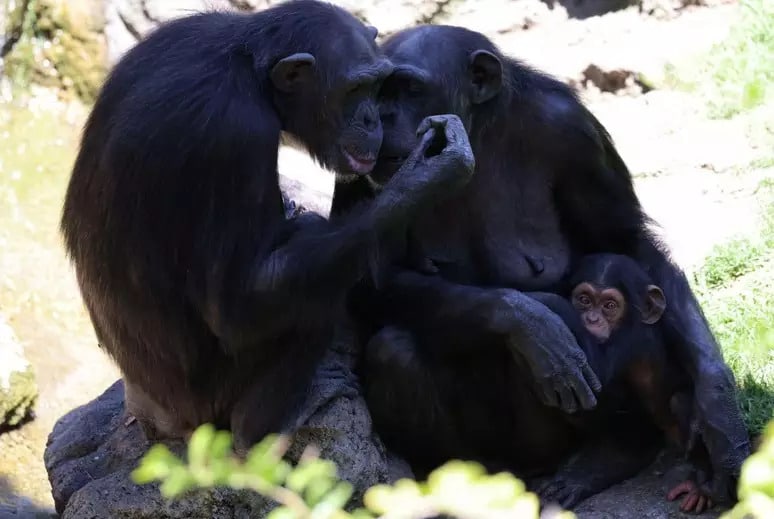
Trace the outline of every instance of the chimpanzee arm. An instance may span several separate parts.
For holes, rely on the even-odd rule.
[[[670,348],[681,356],[694,381],[695,406],[695,418],[700,425],[700,433],[710,455],[714,474],[707,492],[715,501],[723,503],[736,498],[736,483],[743,461],[749,456],[751,447],[747,431],[736,394],[736,383],[733,373],[723,360],[722,354],[716,340],[683,272],[669,260],[653,240],[642,241],[636,255],[639,261],[647,267],[652,278],[664,291],[667,302],[667,309],[663,318],[665,337]]]
[[[509,345],[513,353],[527,364],[537,384],[543,402],[572,413],[579,408],[590,409],[596,406],[594,391],[599,391],[601,386],[586,357],[562,319],[535,299],[517,290],[486,288],[458,284],[445,280],[440,276],[428,276],[406,270],[397,270],[377,291],[361,285],[351,293],[350,309],[357,318],[378,327],[387,324],[401,325],[418,335],[421,346],[438,348],[435,354],[451,357],[489,345]]]
[[[749,442],[735,394],[735,383],[731,371],[724,363],[721,352],[684,274],[670,259],[664,249],[647,229],[650,220],[645,216],[635,193],[630,173],[601,124],[587,111],[569,103],[564,106],[562,133],[548,141],[564,149],[551,149],[551,156],[560,162],[554,164],[556,205],[564,228],[572,243],[573,250],[580,254],[592,252],[614,252],[633,256],[646,268],[653,279],[665,292],[667,303],[664,319],[665,335],[670,347],[680,355],[695,383],[696,405],[704,439],[710,451],[718,480],[712,497],[721,502],[726,496],[724,486],[734,487],[732,480],[739,472],[741,464],[749,453]]]
[[[217,281],[214,287],[197,301],[207,323],[227,349],[235,351],[262,338],[272,337],[287,330],[303,319],[327,319],[331,315],[330,307],[340,301],[345,291],[362,277],[375,255],[379,236],[407,223],[414,211],[440,194],[465,184],[472,174],[474,161],[465,130],[457,116],[438,116],[419,126],[425,136],[412,157],[391,180],[380,195],[363,209],[336,223],[330,223],[313,215],[302,215],[297,222],[290,222],[289,236],[267,253],[251,268],[235,275],[242,283]],[[439,154],[429,158],[423,157],[436,131],[445,131],[446,146]],[[225,286],[235,287],[237,294],[224,294]]]

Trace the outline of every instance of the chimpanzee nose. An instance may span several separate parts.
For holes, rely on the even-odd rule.
[[[373,111],[369,111],[364,114],[363,121],[364,126],[366,130],[371,131],[375,130],[378,124],[379,120],[379,115]]]
[[[591,324],[597,324],[599,321],[599,316],[595,314],[587,314],[586,317],[587,322]]]

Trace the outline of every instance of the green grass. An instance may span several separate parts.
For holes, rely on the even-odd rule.
[[[665,71],[666,86],[696,92],[707,100],[710,118],[728,118],[766,103],[774,97],[774,34],[774,3],[770,0],[741,0],[740,5],[740,15],[730,29],[726,38],[714,46],[692,66],[679,67],[668,65]]]
[[[740,387],[740,399],[747,426],[756,435],[774,415],[774,186],[769,179],[760,184],[759,195],[763,207],[761,231],[754,237],[734,240],[716,247],[699,270],[694,275],[694,285],[705,313],[722,347],[725,359],[733,371]]]

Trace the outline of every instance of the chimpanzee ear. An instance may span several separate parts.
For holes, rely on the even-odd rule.
[[[270,73],[271,81],[278,90],[285,92],[290,92],[294,91],[304,84],[312,80],[314,73],[316,60],[311,54],[305,53],[298,53],[289,56],[281,60],[272,68]]]
[[[666,299],[662,290],[657,285],[648,285],[645,301],[645,307],[642,311],[642,322],[646,324],[654,324],[660,320],[666,308]]]
[[[471,78],[472,88],[472,92],[471,99],[474,104],[479,104],[489,100],[498,94],[502,86],[502,65],[500,59],[489,51],[483,50],[476,50],[470,54],[469,61],[469,70]]]
[[[378,35],[378,29],[374,26],[369,25],[368,24],[367,29],[372,40],[376,40],[376,39]]]

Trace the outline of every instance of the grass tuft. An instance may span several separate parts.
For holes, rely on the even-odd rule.
[[[757,435],[774,415],[774,185],[769,178],[760,183],[758,195],[763,205],[761,231],[752,238],[737,239],[716,247],[707,258],[702,268],[694,274],[694,285],[701,304],[723,350],[724,358],[735,374],[740,390],[740,400],[748,428]]]

